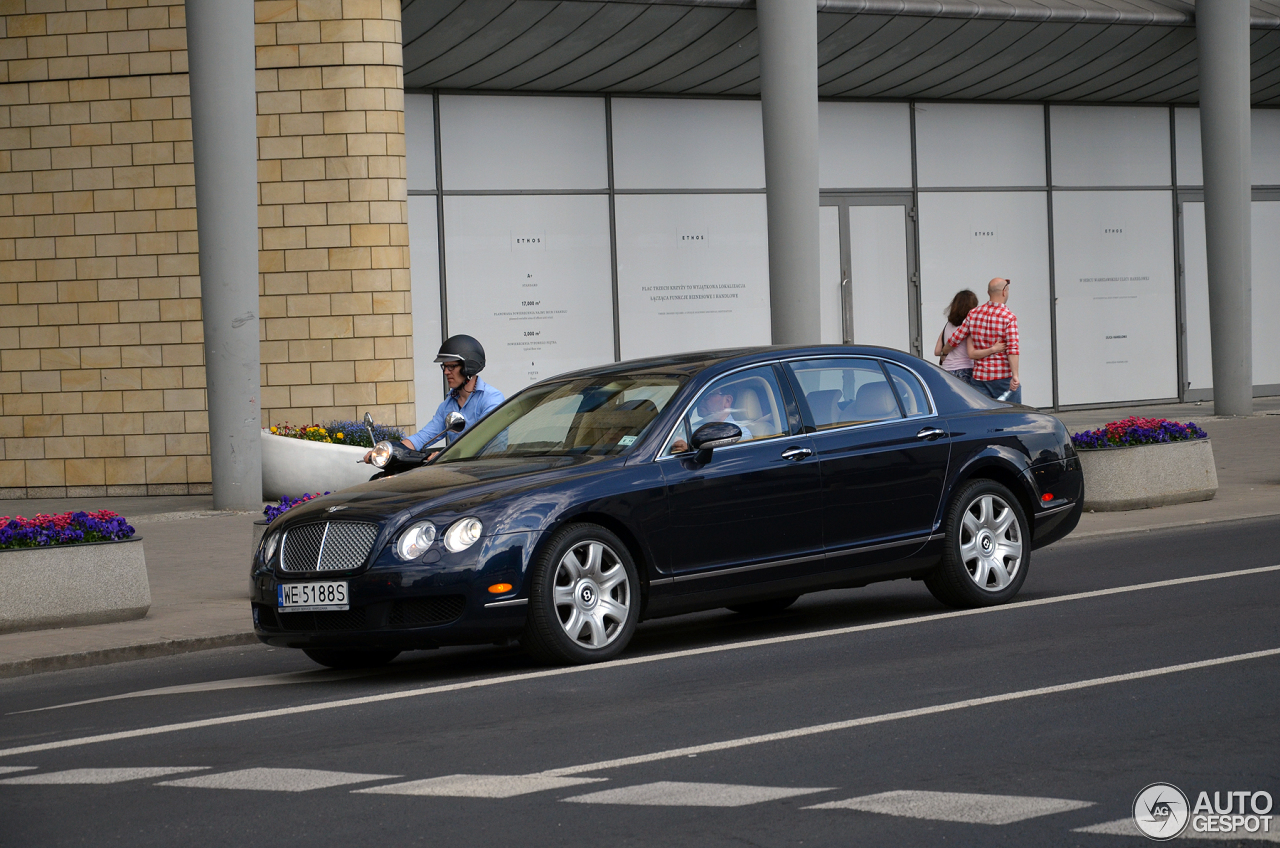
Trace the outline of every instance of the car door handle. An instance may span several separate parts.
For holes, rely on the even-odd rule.
[[[916,438],[931,441],[946,435],[945,431],[941,429],[933,427],[927,427],[922,429],[916,434]]]
[[[800,461],[812,455],[813,451],[809,448],[795,446],[785,449],[781,454],[784,459],[795,461]]]

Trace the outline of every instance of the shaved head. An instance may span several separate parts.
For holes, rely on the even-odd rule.
[[[1008,281],[1002,278],[993,278],[989,283],[987,290],[989,296],[1002,292]]]

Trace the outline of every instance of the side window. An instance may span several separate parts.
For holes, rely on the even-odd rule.
[[[908,417],[926,416],[932,413],[927,394],[916,375],[896,363],[886,362],[885,364],[900,399]]]
[[[824,360],[803,360],[790,363],[791,367],[819,430],[860,423],[894,419],[902,417],[894,392],[877,360],[848,358]]]
[[[703,424],[720,421],[737,424],[743,432],[741,443],[780,436],[786,432],[786,412],[772,366],[768,365],[725,376],[704,390],[676,428],[664,454],[687,452],[692,434]]]

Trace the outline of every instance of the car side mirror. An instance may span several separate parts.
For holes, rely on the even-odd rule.
[[[459,412],[453,411],[446,416],[445,425],[446,431],[455,432],[462,432],[466,427],[467,423],[465,417]]]
[[[741,440],[743,434],[739,425],[727,422],[709,422],[699,427],[693,434],[691,440],[691,447],[698,452],[698,462],[704,462],[708,460],[713,449],[723,447],[734,444]]]

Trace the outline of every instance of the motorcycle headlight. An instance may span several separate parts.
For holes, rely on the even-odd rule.
[[[278,547],[281,533],[277,532],[272,532],[267,534],[262,546],[262,556],[264,563],[270,564]]]
[[[404,560],[413,560],[424,554],[436,538],[437,532],[433,524],[429,522],[420,522],[412,525],[400,534],[396,547],[397,554]]]
[[[371,463],[377,467],[381,468],[385,468],[392,457],[393,447],[389,441],[381,441],[376,444],[372,450]]]
[[[480,538],[483,526],[479,520],[473,517],[469,517],[458,520],[447,530],[444,536],[444,545],[451,552],[460,552],[471,546]]]

